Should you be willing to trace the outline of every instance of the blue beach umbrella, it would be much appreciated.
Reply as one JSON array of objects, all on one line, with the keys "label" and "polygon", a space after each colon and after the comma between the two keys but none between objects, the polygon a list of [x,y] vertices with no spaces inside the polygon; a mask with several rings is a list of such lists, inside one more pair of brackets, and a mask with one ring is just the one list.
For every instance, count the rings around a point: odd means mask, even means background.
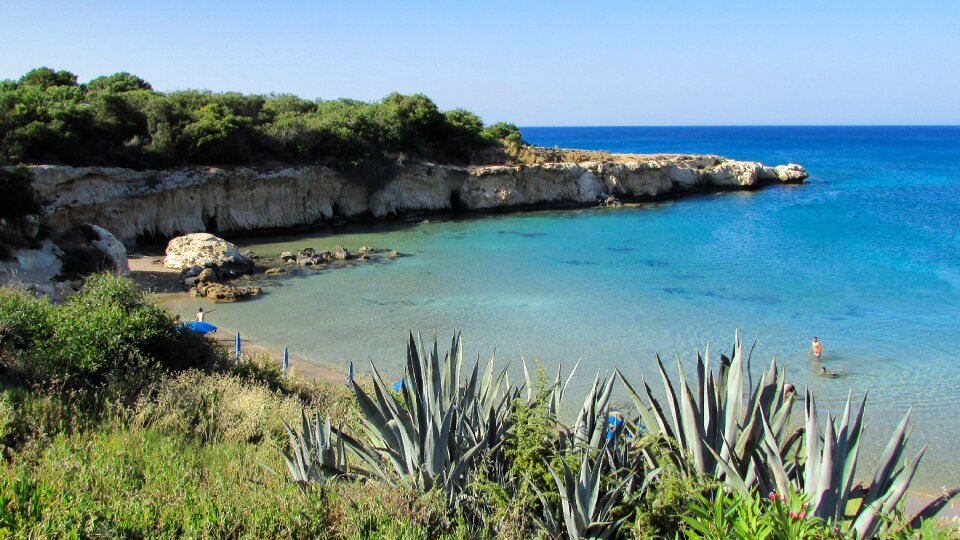
[{"label": "blue beach umbrella", "polygon": [[284,345],[283,349],[282,362],[282,371],[285,375],[287,373],[289,362],[288,351],[288,347]]},{"label": "blue beach umbrella", "polygon": [[235,339],[235,357],[238,362],[241,357],[241,340],[240,333],[237,331]]},{"label": "blue beach umbrella", "polygon": [[197,332],[205,334],[205,333],[214,332],[217,330],[217,327],[209,323],[205,322],[194,321],[190,321],[177,326]]}]

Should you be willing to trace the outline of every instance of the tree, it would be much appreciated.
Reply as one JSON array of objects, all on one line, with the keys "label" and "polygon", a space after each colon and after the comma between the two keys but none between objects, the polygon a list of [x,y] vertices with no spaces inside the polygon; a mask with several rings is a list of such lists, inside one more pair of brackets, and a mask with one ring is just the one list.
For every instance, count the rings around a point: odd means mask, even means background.
[{"label": "tree", "polygon": [[38,86],[46,89],[55,86],[77,86],[77,76],[69,71],[62,70],[56,71],[48,67],[39,67],[28,72],[18,80],[18,84],[26,86]]},{"label": "tree", "polygon": [[93,79],[85,85],[89,92],[103,92],[120,93],[138,90],[152,90],[152,86],[147,82],[139,77],[126,72],[120,72],[107,76],[101,76]]}]

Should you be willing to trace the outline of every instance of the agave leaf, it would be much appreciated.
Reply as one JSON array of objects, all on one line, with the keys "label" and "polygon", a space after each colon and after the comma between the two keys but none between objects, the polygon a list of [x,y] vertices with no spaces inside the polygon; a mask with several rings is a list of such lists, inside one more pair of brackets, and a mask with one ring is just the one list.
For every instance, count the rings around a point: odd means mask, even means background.
[{"label": "agave leaf", "polygon": [[766,458],[766,464],[771,472],[779,493],[785,494],[789,492],[790,488],[790,482],[789,477],[781,460],[778,445],[764,413],[760,410],[761,418],[761,422],[765,435],[762,442],[764,451]]},{"label": "agave leaf", "polygon": [[817,489],[817,478],[819,478],[819,466],[821,459],[819,428],[816,415],[816,406],[812,393],[807,389],[806,394],[805,435],[805,453],[806,457],[804,473],[804,490],[807,495],[811,497],[816,496],[815,490]]},{"label": "agave leaf", "polygon": [[911,518],[909,525],[910,528],[919,529],[922,525],[923,521],[932,518],[940,512],[949,503],[960,494],[960,488],[956,488],[948,491],[927,505]]},{"label": "agave leaf", "polygon": [[667,398],[667,405],[673,421],[673,425],[676,429],[675,435],[682,448],[687,448],[687,442],[685,439],[684,429],[682,428],[679,402],[675,393],[671,382],[665,371],[664,367],[658,354],[656,358],[659,371],[663,382],[664,388]]},{"label": "agave leaf", "polygon": [[[886,491],[882,497],[872,499],[869,503],[865,500],[863,509],[853,524],[853,528],[856,532],[858,538],[873,538],[881,526],[880,515],[893,509],[899,502],[909,485],[926,448],[924,448],[907,470],[906,474],[898,475],[895,482]],[[874,486],[870,486],[872,491]]]},{"label": "agave leaf", "polygon": [[733,469],[725,460],[721,459],[720,455],[712,448],[707,445],[707,450],[714,455],[718,465],[723,471],[725,475],[725,481],[739,491],[745,496],[750,496],[752,495],[750,490],[745,483],[738,472]]},{"label": "agave leaf", "polygon": [[[822,455],[818,469],[820,476],[817,480],[816,494],[812,500],[814,507],[814,514],[826,520],[836,514],[836,505],[838,498],[836,491],[836,486],[839,479],[835,474],[836,470],[834,463],[834,454],[836,446],[836,439],[833,419],[828,416],[824,433]],[[816,457],[808,455],[808,460]]]},{"label": "agave leaf", "polygon": [[889,485],[892,481],[891,473],[896,466],[905,448],[908,439],[907,430],[911,410],[908,410],[888,442],[880,459],[869,491],[864,499],[864,504],[872,504]]},{"label": "agave leaf", "polygon": [[648,432],[656,434],[660,432],[658,423],[650,409],[645,405],[639,395],[630,384],[620,370],[615,368],[616,375],[620,380],[634,404],[640,416],[641,420]]},{"label": "agave leaf", "polygon": [[707,461],[707,456],[704,452],[704,435],[702,427],[703,421],[701,413],[696,407],[689,387],[686,382],[682,367],[678,360],[678,367],[680,375],[681,409],[682,433],[683,431],[687,450],[691,452],[698,472],[705,473],[712,469]]}]

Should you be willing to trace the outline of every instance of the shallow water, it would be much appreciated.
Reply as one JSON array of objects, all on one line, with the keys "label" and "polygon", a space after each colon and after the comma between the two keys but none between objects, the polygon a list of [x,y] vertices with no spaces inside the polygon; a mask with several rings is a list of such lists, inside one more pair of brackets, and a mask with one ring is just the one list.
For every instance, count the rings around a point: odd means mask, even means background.
[{"label": "shallow water", "polygon": [[[960,179],[954,167],[960,157],[960,128],[808,128],[526,128],[523,135],[535,144],[641,152],[710,152],[769,163],[800,162],[812,173],[806,185],[773,187],[756,192],[704,195],[628,208],[533,212],[382,226],[350,226],[308,236],[241,239],[237,243],[267,257],[308,246],[328,250],[338,243],[354,249],[363,244],[400,250],[410,256],[327,271],[306,270],[268,281],[267,294],[253,302],[219,306],[210,319],[271,345],[288,345],[299,354],[338,366],[353,359],[361,372],[369,358],[395,376],[403,362],[406,331],[417,330],[446,342],[453,331],[462,329],[468,352],[513,361],[538,354],[548,369],[583,358],[578,385],[586,387],[596,372],[618,366],[630,377],[655,376],[654,353],[668,359],[679,353],[689,368],[694,350],[710,343],[716,351],[728,351],[735,327],[749,340],[758,339],[753,368],[757,375],[773,356],[788,363],[790,382],[815,389],[819,406],[838,412],[850,388],[857,397],[869,389],[867,458],[875,456],[906,409],[914,407],[914,447],[929,446],[918,482],[928,488],[960,484],[954,449],[960,439],[957,345],[960,341]],[[812,334],[824,342],[824,366],[844,373],[839,379],[820,379],[806,353]],[[186,315],[196,310],[197,301],[182,301],[175,307]]]}]

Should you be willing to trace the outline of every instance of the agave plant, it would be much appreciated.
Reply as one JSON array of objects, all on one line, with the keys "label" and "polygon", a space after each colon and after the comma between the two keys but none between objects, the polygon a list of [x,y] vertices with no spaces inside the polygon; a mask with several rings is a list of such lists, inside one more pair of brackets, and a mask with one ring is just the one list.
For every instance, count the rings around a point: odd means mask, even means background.
[{"label": "agave plant", "polygon": [[[907,491],[924,453],[924,447],[911,462],[901,464],[910,435],[909,423],[910,411],[906,413],[888,442],[868,487],[855,485],[866,395],[852,419],[852,395],[848,395],[843,414],[839,419],[829,414],[821,435],[814,395],[808,390],[806,394],[803,445],[799,462],[785,461],[773,446],[769,434],[765,441],[765,465],[774,479],[778,489],[785,493],[790,488],[801,489],[810,498],[811,510],[815,516],[839,524],[845,523],[861,538],[873,538],[884,523],[884,516],[891,515],[901,502]],[[934,515],[959,491],[953,490],[950,495],[925,508],[915,517],[914,521]],[[847,513],[848,501],[859,498],[859,503],[852,513]],[[768,422],[764,419],[764,430],[770,431]]]},{"label": "agave plant", "polygon": [[562,468],[558,473],[548,462],[547,466],[555,482],[560,503],[558,509],[544,494],[537,492],[544,511],[541,515],[534,515],[533,520],[541,529],[553,538],[559,538],[565,534],[567,539],[594,538],[613,538],[630,515],[614,517],[614,509],[629,497],[641,497],[652,480],[659,474],[659,470],[647,471],[641,467],[637,469],[623,469],[604,475],[605,464],[613,461],[608,445],[601,453],[583,450],[579,473],[575,475],[563,459],[559,460]]},{"label": "agave plant", "polygon": [[[749,365],[749,352],[745,359],[743,343],[737,331],[731,356],[721,355],[719,368],[716,377],[711,369],[709,346],[704,356],[697,354],[696,379],[696,395],[691,389],[678,357],[679,386],[674,387],[658,355],[657,362],[666,397],[665,407],[655,398],[649,385],[643,380],[644,396],[640,395],[618,370],[618,375],[638,409],[639,419],[647,433],[664,436],[676,442],[682,453],[690,456],[698,472],[725,478],[730,476],[729,471],[734,471],[731,481],[754,484],[762,472],[757,466],[763,440],[770,434],[781,455],[787,455],[797,440],[799,433],[787,436],[794,395],[784,393],[785,375],[774,360],[744,402],[744,361]],[[764,431],[762,418],[770,418],[769,433]]]},{"label": "agave plant", "polygon": [[501,391],[506,375],[505,369],[494,375],[494,360],[490,359],[482,376],[477,359],[468,378],[461,380],[462,348],[459,333],[454,335],[449,352],[441,359],[435,339],[432,349],[425,349],[421,338],[418,343],[411,334],[408,342],[406,367],[399,391],[401,402],[397,400],[373,364],[373,398],[358,384],[353,387],[364,417],[365,442],[350,445],[373,473],[384,478],[398,477],[425,491],[440,486],[450,495],[463,489],[474,458],[481,450],[497,446],[506,432],[505,420],[508,395]]},{"label": "agave plant", "polygon": [[302,487],[315,482],[323,482],[326,474],[338,475],[347,472],[347,464],[343,436],[338,436],[334,443],[334,435],[341,435],[333,429],[329,417],[322,424],[319,412],[315,413],[312,424],[308,419],[305,411],[301,411],[302,427],[301,432],[295,432],[285,421],[284,423],[289,439],[289,448],[282,453],[293,481]]}]

